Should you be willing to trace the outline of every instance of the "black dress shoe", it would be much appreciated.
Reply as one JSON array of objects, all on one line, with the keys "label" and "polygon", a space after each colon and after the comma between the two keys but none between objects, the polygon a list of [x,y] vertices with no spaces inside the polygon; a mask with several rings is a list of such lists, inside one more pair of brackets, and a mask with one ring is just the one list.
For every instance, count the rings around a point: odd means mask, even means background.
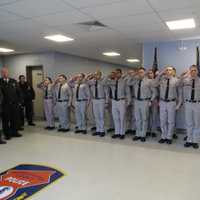
[{"label": "black dress shoe", "polygon": [[10,136],[6,136],[5,139],[6,140],[11,140],[11,137]]},{"label": "black dress shoe", "polygon": [[0,140],[0,144],[6,144],[6,142],[2,140]]},{"label": "black dress shoe", "polygon": [[134,138],[133,136],[133,141],[137,141],[141,139],[141,137],[135,136]]},{"label": "black dress shoe", "polygon": [[81,130],[78,130],[78,129],[74,131],[76,134],[81,133]]},{"label": "black dress shoe", "polygon": [[107,132],[112,132],[116,129],[113,128],[109,128],[111,129],[107,129]]},{"label": "black dress shoe", "polygon": [[199,147],[198,143],[193,143],[192,145],[194,149],[198,149]]},{"label": "black dress shoe", "polygon": [[161,144],[165,143],[167,141],[164,139],[160,139],[158,142]]},{"label": "black dress shoe", "polygon": [[177,134],[173,134],[173,139],[178,139],[178,138]]},{"label": "black dress shoe", "polygon": [[62,129],[62,132],[69,132],[71,130],[69,129]]},{"label": "black dress shoe", "polygon": [[12,136],[14,137],[22,137],[22,135],[18,133],[17,133]]},{"label": "black dress shoe", "polygon": [[28,123],[29,126],[35,126],[35,124],[33,123]]},{"label": "black dress shoe", "polygon": [[96,132],[92,134],[92,136],[96,136],[100,134],[99,132]]},{"label": "black dress shoe", "polygon": [[63,128],[60,128],[56,131],[61,132],[63,131]]},{"label": "black dress shoe", "polygon": [[87,131],[85,130],[81,130],[82,134],[87,134]]},{"label": "black dress shoe", "polygon": [[151,136],[153,137],[151,138],[155,138],[157,136],[156,133],[153,132]]},{"label": "black dress shoe", "polygon": [[119,134],[115,134],[111,137],[114,139],[119,138],[121,136]]},{"label": "black dress shoe", "polygon": [[48,126],[43,129],[48,130],[51,128]]},{"label": "black dress shoe", "polygon": [[125,135],[120,135],[120,137],[118,137],[122,140],[125,139]]},{"label": "black dress shoe", "polygon": [[100,137],[104,137],[105,136],[105,132],[101,132],[99,135]]},{"label": "black dress shoe", "polygon": [[54,130],[56,128],[54,127],[49,127],[48,130]]},{"label": "black dress shoe", "polygon": [[24,131],[24,129],[25,128],[21,127],[17,130],[22,131]]},{"label": "black dress shoe", "polygon": [[186,142],[184,145],[185,148],[188,148],[192,146],[192,143]]},{"label": "black dress shoe", "polygon": [[167,144],[171,145],[172,144],[172,140],[171,139],[167,139],[166,142]]},{"label": "black dress shoe", "polygon": [[91,131],[95,131],[96,129],[96,127],[92,127],[91,130]]},{"label": "black dress shoe", "polygon": [[146,142],[146,138],[144,137],[142,137],[140,138],[141,142]]}]

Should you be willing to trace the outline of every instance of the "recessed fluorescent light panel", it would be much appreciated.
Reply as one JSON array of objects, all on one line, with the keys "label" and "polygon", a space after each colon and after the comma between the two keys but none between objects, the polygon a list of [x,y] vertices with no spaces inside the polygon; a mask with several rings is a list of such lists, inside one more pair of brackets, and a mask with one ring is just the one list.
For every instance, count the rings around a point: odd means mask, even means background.
[{"label": "recessed fluorescent light panel", "polygon": [[0,48],[0,53],[7,53],[14,52],[14,50],[13,49],[9,49],[1,47]]},{"label": "recessed fluorescent light panel", "polygon": [[131,59],[126,59],[127,62],[132,63],[136,63],[141,61],[139,59],[135,59],[129,58]]},{"label": "recessed fluorescent light panel", "polygon": [[103,55],[111,57],[119,56],[121,55],[117,52],[111,51],[113,52],[104,52]]},{"label": "recessed fluorescent light panel", "polygon": [[44,38],[50,40],[57,42],[65,42],[74,41],[74,39],[63,35],[58,34],[56,35],[45,36]]},{"label": "recessed fluorescent light panel", "polygon": [[188,19],[187,19],[172,21],[167,21],[166,23],[170,30],[174,30],[189,29],[194,28],[196,27],[195,20],[192,18]]}]

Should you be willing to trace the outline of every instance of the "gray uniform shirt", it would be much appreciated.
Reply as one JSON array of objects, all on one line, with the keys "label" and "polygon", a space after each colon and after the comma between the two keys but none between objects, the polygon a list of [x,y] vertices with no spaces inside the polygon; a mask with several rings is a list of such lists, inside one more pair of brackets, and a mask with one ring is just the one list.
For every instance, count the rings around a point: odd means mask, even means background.
[{"label": "gray uniform shirt", "polygon": [[91,93],[92,98],[95,99],[107,99],[108,97],[107,90],[106,81],[105,79],[102,79],[98,80],[88,80],[87,82],[90,87]]},{"label": "gray uniform shirt", "polygon": [[[183,88],[183,98],[186,102],[186,100],[191,100],[192,88],[192,78],[188,77],[189,78],[186,78],[181,81],[181,85]],[[198,77],[195,78],[194,97],[194,101],[200,101],[200,78]]]},{"label": "gray uniform shirt", "polygon": [[[118,80],[113,80],[107,79],[107,83],[110,87],[111,89],[112,99],[116,100],[125,99],[130,103],[131,101],[130,89],[128,85],[127,84],[127,80],[123,78],[121,78],[117,81]],[[117,89],[117,93],[116,91]]]},{"label": "gray uniform shirt", "polygon": [[[166,100],[174,100],[174,99],[176,100],[180,98],[181,94],[180,90],[180,86],[181,80],[176,77],[170,77],[169,80],[169,84],[168,99]],[[156,77],[155,81],[155,85],[159,87],[159,92],[160,98],[161,100],[165,100],[165,98],[167,87],[168,78],[165,76],[159,76],[157,77]]]},{"label": "gray uniform shirt", "polygon": [[[152,101],[156,98],[156,91],[155,84],[153,79],[149,79],[145,77],[141,80],[140,93],[140,99],[144,99],[142,100],[148,99]],[[129,78],[127,82],[129,86],[133,86],[134,88],[134,96],[136,100],[138,98],[138,94],[139,86],[140,79],[133,78]]]},{"label": "gray uniform shirt", "polygon": [[57,84],[55,87],[55,97],[58,102],[59,100],[62,101],[68,100],[68,104],[71,105],[72,99],[72,94],[73,96],[72,91],[72,90],[70,86],[69,87],[68,83],[64,83],[61,88],[60,97],[59,99],[59,92],[60,84]]}]

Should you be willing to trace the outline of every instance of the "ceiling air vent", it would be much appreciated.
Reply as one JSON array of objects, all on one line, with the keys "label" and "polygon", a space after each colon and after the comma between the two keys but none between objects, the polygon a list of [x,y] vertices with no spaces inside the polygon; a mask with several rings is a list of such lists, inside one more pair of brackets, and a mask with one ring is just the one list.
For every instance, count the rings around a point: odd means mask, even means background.
[{"label": "ceiling air vent", "polygon": [[90,31],[94,31],[106,28],[107,26],[100,22],[95,20],[96,21],[90,21],[78,23],[78,25],[82,26],[80,27],[85,27],[86,28]]}]

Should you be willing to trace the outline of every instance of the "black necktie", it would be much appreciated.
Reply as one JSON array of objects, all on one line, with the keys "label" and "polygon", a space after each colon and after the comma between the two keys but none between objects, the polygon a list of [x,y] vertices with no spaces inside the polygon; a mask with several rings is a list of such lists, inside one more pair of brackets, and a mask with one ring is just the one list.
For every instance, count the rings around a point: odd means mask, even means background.
[{"label": "black necktie", "polygon": [[131,97],[133,94],[133,86],[129,86],[130,90]]},{"label": "black necktie", "polygon": [[115,91],[115,98],[113,99],[118,100],[118,80],[116,80]]},{"label": "black necktie", "polygon": [[61,94],[62,84],[60,84],[58,95],[58,99],[61,99]]},{"label": "black necktie", "polygon": [[95,85],[95,98],[98,99],[98,80],[96,80]]},{"label": "black necktie", "polygon": [[45,98],[49,97],[48,96],[48,85],[45,89]]},{"label": "black necktie", "polygon": [[195,79],[192,79],[192,84],[191,97],[192,102],[195,98]]},{"label": "black necktie", "polygon": [[169,87],[170,79],[167,79],[167,85],[165,95],[165,100],[168,100],[169,92]]},{"label": "black necktie", "polygon": [[77,85],[76,94],[76,99],[78,100],[79,99],[79,95],[80,83]]},{"label": "black necktie", "polygon": [[141,99],[141,86],[142,80],[139,80],[138,85],[137,99]]}]

